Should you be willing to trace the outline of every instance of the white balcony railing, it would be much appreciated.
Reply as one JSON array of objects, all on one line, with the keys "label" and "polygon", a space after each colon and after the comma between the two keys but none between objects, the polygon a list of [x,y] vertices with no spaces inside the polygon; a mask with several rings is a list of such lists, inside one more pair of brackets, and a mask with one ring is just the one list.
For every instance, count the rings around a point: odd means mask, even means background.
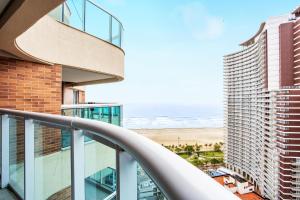
[{"label": "white balcony railing", "polygon": [[[0,109],[1,123],[1,187],[4,188],[10,185],[13,189],[21,191],[21,197],[27,200],[34,200],[43,199],[38,195],[44,192],[48,192],[47,197],[56,191],[69,187],[71,188],[71,195],[73,200],[81,200],[85,199],[88,192],[85,183],[86,179],[93,182],[98,181],[108,189],[112,189],[112,193],[101,199],[114,198],[124,200],[132,200],[137,199],[137,164],[138,162],[168,200],[178,199],[191,200],[195,199],[211,200],[220,199],[225,200],[238,199],[235,195],[228,191],[203,172],[175,154],[158,144],[136,133],[117,126],[102,122],[93,120],[49,114],[20,111],[4,109]],[[40,145],[44,145],[48,138],[44,134],[41,138],[44,140],[39,140],[37,135],[41,133],[37,126],[46,127],[45,133],[49,134],[48,128],[63,129],[67,129],[71,130],[71,144],[70,153],[64,151],[51,153],[42,151]],[[110,187],[113,182],[107,171],[95,175],[86,174],[93,170],[95,162],[102,166],[105,164],[105,158],[109,160],[115,160],[115,167],[117,179],[116,188]],[[103,146],[97,147],[102,149],[104,145],[116,151],[115,157],[108,157],[110,151],[98,151],[100,149],[95,148],[91,150],[92,146],[101,144]],[[93,139],[93,143],[85,144],[84,137],[88,137]],[[24,148],[19,153],[24,153],[23,157],[18,154],[20,148],[16,148],[17,144]],[[16,137],[24,136],[24,140],[15,141]],[[12,124],[16,119],[23,123],[17,124]],[[58,168],[58,162],[62,163],[63,168]],[[61,178],[62,177],[70,178],[70,182]],[[54,133],[50,133],[50,137],[60,132]],[[52,189],[52,193],[48,193],[49,187]],[[56,178],[61,180],[54,183]],[[86,163],[93,163],[92,167]],[[18,160],[13,156],[17,154]],[[49,183],[44,183],[48,180],[52,181]],[[105,179],[99,179],[99,177],[105,177]],[[14,158],[15,163],[11,162]],[[57,165],[52,166],[53,162]],[[20,134],[23,129],[24,133]],[[69,160],[65,159],[69,156]],[[23,185],[21,180],[24,180]]]}]

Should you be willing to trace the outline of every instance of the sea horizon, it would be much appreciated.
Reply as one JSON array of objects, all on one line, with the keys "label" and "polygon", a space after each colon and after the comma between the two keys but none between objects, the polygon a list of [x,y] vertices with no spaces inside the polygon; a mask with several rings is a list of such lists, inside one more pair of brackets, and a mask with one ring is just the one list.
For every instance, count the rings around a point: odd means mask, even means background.
[{"label": "sea horizon", "polygon": [[154,129],[177,128],[223,128],[223,110],[218,106],[191,105],[169,104],[170,105],[160,104],[128,104],[124,106],[124,112],[123,127],[130,129]]}]

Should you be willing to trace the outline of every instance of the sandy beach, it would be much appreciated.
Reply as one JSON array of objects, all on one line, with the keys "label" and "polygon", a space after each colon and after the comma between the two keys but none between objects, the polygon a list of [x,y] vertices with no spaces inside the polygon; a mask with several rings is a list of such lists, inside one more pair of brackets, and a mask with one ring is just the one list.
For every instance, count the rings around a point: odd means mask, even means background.
[{"label": "sandy beach", "polygon": [[213,144],[217,142],[222,142],[224,141],[223,134],[223,128],[170,128],[166,129],[135,129],[134,131],[139,133],[153,140],[158,143],[166,145],[191,144],[196,144],[196,143],[204,145],[204,144],[208,144],[212,143]]}]

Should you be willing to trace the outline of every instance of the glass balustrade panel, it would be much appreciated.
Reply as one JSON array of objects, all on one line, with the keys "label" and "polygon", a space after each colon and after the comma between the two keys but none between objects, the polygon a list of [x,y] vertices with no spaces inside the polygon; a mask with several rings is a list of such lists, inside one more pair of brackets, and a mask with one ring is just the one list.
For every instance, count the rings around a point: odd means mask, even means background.
[{"label": "glass balustrade panel", "polygon": [[117,188],[116,162],[116,150],[105,145],[90,139],[91,141],[85,144],[85,200],[101,200],[116,192]]},{"label": "glass balustrade panel", "polygon": [[24,198],[24,163],[25,155],[24,153],[25,149],[24,143],[25,145],[25,139],[24,135],[25,129],[24,118],[18,117],[10,117],[9,122],[9,184],[16,193],[22,198]]},{"label": "glass balustrade panel", "polygon": [[58,199],[65,199],[63,200],[71,199],[71,149],[69,148],[62,150],[61,145],[61,141],[62,133],[67,134],[68,137],[64,138],[69,145],[70,143],[71,135],[71,131],[67,131],[38,124],[34,124],[34,141],[35,163],[34,162],[35,170],[35,200],[42,200],[47,199],[51,200]]}]

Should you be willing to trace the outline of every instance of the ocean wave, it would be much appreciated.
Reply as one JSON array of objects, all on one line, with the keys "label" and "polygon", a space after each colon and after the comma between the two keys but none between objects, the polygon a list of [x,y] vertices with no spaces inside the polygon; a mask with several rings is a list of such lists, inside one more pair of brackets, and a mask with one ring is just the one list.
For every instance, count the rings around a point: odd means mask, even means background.
[{"label": "ocean wave", "polygon": [[196,117],[174,117],[160,116],[158,117],[149,118],[141,117],[132,117],[124,118],[123,121],[124,127],[131,129],[149,129],[172,128],[193,128],[214,127],[223,127],[223,119],[219,117],[214,117],[205,119]]}]

